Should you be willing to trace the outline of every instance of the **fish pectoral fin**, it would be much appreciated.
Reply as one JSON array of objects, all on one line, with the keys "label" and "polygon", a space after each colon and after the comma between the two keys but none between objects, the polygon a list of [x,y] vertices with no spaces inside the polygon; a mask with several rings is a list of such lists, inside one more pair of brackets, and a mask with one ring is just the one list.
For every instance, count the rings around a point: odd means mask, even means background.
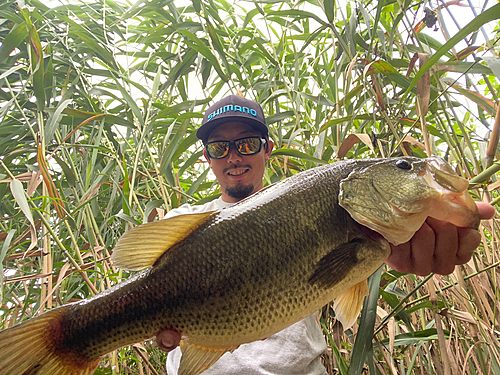
[{"label": "fish pectoral fin", "polygon": [[233,352],[237,347],[220,348],[200,346],[181,341],[180,346],[182,353],[182,355],[178,372],[178,375],[197,375],[208,369],[216,362],[227,352]]},{"label": "fish pectoral fin", "polygon": [[113,251],[111,258],[115,266],[122,269],[135,270],[139,270],[153,265],[158,258],[174,245],[186,237],[208,219],[214,211],[204,213],[181,215],[166,219],[138,226],[124,233],[118,241]]},{"label": "fish pectoral fin", "polygon": [[360,313],[364,299],[369,293],[369,289],[367,280],[366,280],[354,285],[339,295],[334,301],[334,309],[336,317],[342,324],[345,331],[353,325]]},{"label": "fish pectoral fin", "polygon": [[310,276],[309,281],[312,284],[317,284],[323,287],[330,288],[342,280],[347,273],[357,264],[358,260],[356,255],[358,247],[364,243],[364,240],[359,238],[354,238],[354,239],[335,248],[327,254],[318,262],[312,275]]}]

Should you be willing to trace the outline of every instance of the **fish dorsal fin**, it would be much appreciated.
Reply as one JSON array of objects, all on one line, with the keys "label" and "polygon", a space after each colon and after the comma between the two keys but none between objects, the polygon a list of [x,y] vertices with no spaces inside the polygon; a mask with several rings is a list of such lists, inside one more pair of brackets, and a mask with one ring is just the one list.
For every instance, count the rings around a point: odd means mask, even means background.
[{"label": "fish dorsal fin", "polygon": [[207,347],[190,344],[181,340],[180,345],[182,355],[178,372],[178,375],[197,375],[203,372],[212,366],[216,362],[227,352],[232,352],[238,347],[221,348]]},{"label": "fish dorsal fin", "polygon": [[118,241],[113,251],[111,258],[115,266],[122,269],[135,270],[139,270],[153,265],[157,259],[171,247],[186,237],[195,229],[205,222],[214,211],[210,212],[180,215],[170,218],[138,226],[124,233]]},{"label": "fish dorsal fin", "polygon": [[322,287],[330,288],[342,280],[347,273],[357,264],[357,248],[363,243],[363,239],[354,238],[354,239],[347,243],[342,244],[332,250],[328,253],[316,264],[315,269],[308,281],[312,284],[317,284]]},{"label": "fish dorsal fin", "polygon": [[367,281],[366,280],[354,285],[337,296],[334,301],[335,317],[342,323],[344,330],[346,330],[353,325],[360,313],[364,299],[369,293],[369,289]]}]

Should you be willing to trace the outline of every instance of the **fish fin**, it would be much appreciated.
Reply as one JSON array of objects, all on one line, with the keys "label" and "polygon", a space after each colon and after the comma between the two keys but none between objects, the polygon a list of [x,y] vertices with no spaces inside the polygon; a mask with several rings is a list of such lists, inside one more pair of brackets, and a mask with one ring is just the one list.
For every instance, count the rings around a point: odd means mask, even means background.
[{"label": "fish fin", "polygon": [[334,301],[334,309],[336,318],[341,322],[345,331],[353,325],[360,313],[364,299],[369,293],[369,289],[367,281],[366,279],[361,282],[354,285],[337,296]]},{"label": "fish fin", "polygon": [[227,352],[233,352],[237,347],[222,348],[208,347],[200,346],[181,341],[180,346],[182,353],[178,375],[197,375],[208,369],[216,362]]},{"label": "fish fin", "polygon": [[17,375],[89,375],[93,374],[98,365],[100,359],[88,361],[77,355],[78,360],[74,360],[71,354],[55,352],[55,346],[51,340],[55,338],[50,333],[51,326],[57,326],[57,322],[70,306],[66,306],[52,310],[32,319],[0,332],[0,374]]},{"label": "fish fin", "polygon": [[330,288],[342,280],[352,267],[357,264],[357,248],[364,243],[364,240],[359,238],[354,238],[354,239],[337,247],[324,256],[317,264],[313,273],[308,280],[312,284],[317,284],[323,287]]},{"label": "fish fin", "polygon": [[214,211],[203,213],[181,215],[158,221],[141,225],[133,228],[122,235],[118,241],[113,251],[111,258],[115,266],[122,269],[135,270],[139,270],[153,265],[157,259],[171,247],[186,237],[194,230],[207,220]]}]

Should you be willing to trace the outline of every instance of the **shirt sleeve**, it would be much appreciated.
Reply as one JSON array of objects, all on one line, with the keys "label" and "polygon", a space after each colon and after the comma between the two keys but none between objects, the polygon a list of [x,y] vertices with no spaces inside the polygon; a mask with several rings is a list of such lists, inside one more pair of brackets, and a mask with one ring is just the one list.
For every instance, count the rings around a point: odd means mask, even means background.
[{"label": "shirt sleeve", "polygon": [[162,219],[166,219],[180,215],[193,213],[193,206],[192,206],[189,204],[183,204],[183,205],[177,208],[171,210],[165,214],[164,218]]}]

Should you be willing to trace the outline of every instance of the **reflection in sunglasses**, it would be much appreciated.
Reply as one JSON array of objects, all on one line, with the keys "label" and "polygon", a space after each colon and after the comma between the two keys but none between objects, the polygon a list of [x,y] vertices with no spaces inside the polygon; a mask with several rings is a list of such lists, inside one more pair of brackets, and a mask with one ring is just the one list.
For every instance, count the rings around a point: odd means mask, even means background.
[{"label": "reflection in sunglasses", "polygon": [[261,151],[262,144],[266,143],[265,139],[258,137],[247,137],[239,139],[232,141],[217,141],[211,142],[206,145],[206,149],[207,153],[211,158],[216,159],[221,159],[227,156],[229,152],[231,145],[235,146],[236,151],[242,155],[252,155],[256,154]]}]

